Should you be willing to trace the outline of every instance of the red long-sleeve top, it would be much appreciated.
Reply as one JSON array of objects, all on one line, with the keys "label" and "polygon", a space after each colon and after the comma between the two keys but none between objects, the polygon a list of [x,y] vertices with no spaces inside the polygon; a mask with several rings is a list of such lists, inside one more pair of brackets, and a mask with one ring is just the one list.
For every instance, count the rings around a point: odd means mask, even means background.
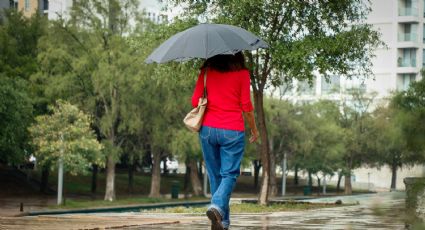
[{"label": "red long-sleeve top", "polygon": [[[249,112],[253,110],[250,94],[250,75],[248,70],[244,69],[239,71],[225,72],[220,72],[213,69],[208,69],[207,74],[207,84],[206,82],[208,104],[204,116],[203,125],[206,126],[231,130],[244,131],[244,122],[242,112]],[[197,107],[199,99],[203,96],[204,71],[203,69],[199,75],[192,98],[192,106]]]}]

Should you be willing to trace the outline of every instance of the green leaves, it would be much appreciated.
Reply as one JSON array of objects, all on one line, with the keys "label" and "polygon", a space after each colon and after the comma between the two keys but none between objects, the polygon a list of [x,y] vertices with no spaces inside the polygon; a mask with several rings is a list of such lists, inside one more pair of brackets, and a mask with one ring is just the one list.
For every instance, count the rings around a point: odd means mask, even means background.
[{"label": "green leaves", "polygon": [[37,71],[37,46],[39,37],[45,32],[45,19],[37,14],[30,18],[24,17],[22,13],[14,10],[7,10],[1,15],[5,17],[4,23],[0,23],[0,128],[0,161],[15,165],[20,164],[27,158],[31,151],[28,141],[28,127],[31,123],[34,115],[43,111],[43,103],[38,94],[37,84],[30,84],[29,77]]},{"label": "green leaves", "polygon": [[312,80],[314,71],[317,71],[326,77],[330,74],[339,74],[348,76],[359,75],[365,77],[371,74],[370,65],[374,49],[383,44],[379,39],[379,33],[373,30],[371,26],[363,22],[369,12],[369,3],[361,0],[327,1],[306,1],[292,0],[288,1],[244,0],[186,1],[169,1],[176,4],[187,3],[187,8],[182,16],[188,18],[205,18],[211,22],[230,24],[240,26],[264,38],[271,48],[248,55],[254,90],[262,91],[269,84],[276,86],[282,84],[282,77],[287,79]]},{"label": "green leaves", "polygon": [[28,140],[28,133],[27,128],[31,123],[33,115],[33,109],[31,104],[31,100],[27,92],[27,86],[25,80],[11,78],[6,76],[2,73],[0,73],[0,151],[0,161],[12,163],[19,163],[24,162],[25,152],[31,150],[27,144]]},{"label": "green leaves", "polygon": [[60,158],[62,159],[67,171],[74,175],[81,173],[85,173],[90,168],[92,163],[100,166],[104,165],[104,156],[102,153],[103,146],[98,142],[94,133],[90,126],[92,120],[75,106],[63,101],[59,100],[56,106],[51,108],[51,115],[37,116],[35,124],[29,128],[32,138],[32,142],[36,148],[35,156],[41,165],[49,166],[53,169]]},{"label": "green leaves", "polygon": [[392,107],[400,114],[400,121],[404,138],[406,138],[407,144],[407,148],[412,151],[422,153],[425,159],[425,130],[424,126],[425,118],[425,79],[424,81],[425,72],[422,72],[422,78],[420,81],[412,83],[407,91],[403,91],[396,94],[391,103]]}]

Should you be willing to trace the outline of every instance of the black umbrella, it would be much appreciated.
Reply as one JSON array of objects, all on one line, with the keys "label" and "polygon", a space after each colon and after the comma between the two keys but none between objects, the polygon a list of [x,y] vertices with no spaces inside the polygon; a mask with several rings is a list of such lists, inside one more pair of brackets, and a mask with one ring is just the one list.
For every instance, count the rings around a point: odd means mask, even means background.
[{"label": "black umbrella", "polygon": [[230,25],[220,24],[200,24],[198,25],[176,34],[167,40],[154,50],[145,61],[147,63],[157,62],[158,63],[163,63],[174,60],[177,61],[182,61],[194,58],[201,58],[206,59],[219,54],[233,54],[243,50],[254,50],[260,48],[268,48],[268,45],[258,37],[242,28]]}]

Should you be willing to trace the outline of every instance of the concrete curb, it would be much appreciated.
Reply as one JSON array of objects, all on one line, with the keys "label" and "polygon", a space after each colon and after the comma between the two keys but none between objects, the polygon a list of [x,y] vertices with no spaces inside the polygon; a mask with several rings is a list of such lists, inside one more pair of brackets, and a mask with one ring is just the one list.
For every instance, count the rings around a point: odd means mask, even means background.
[{"label": "concrete curb", "polygon": [[29,211],[20,215],[21,216],[30,216],[51,215],[74,214],[100,213],[119,212],[136,212],[142,209],[151,209],[164,208],[182,206],[189,207],[194,206],[198,206],[207,205],[211,202],[209,200],[201,201],[190,201],[178,202],[156,203],[150,204],[130,205],[114,207],[104,207],[96,208],[78,209],[56,210]]}]

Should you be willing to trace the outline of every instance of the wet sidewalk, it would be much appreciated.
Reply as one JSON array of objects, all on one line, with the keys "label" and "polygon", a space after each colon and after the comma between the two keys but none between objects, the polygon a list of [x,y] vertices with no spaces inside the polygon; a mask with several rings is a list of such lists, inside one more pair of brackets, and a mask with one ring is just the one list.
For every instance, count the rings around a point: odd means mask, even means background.
[{"label": "wet sidewalk", "polygon": [[[391,229],[405,229],[405,225],[402,219],[404,203],[404,193],[378,193],[378,194],[324,198],[309,200],[311,202],[334,202],[339,199],[346,203],[359,203],[359,205],[347,206],[304,211],[271,213],[261,214],[246,214],[232,215],[231,230],[259,229],[266,230],[289,229],[362,229],[375,230],[380,229],[384,230]],[[208,229],[209,224],[205,216],[202,220],[196,220],[189,224],[180,224],[155,226],[150,229],[196,229],[203,230]]]},{"label": "wet sidewalk", "polygon": [[[379,193],[368,195],[335,197],[309,200],[311,202],[333,202],[339,199],[346,203],[359,203],[359,205],[337,207],[303,211],[267,213],[261,214],[244,214],[232,215],[232,230],[241,229],[266,229],[270,230],[279,229],[404,229],[404,224],[402,218],[402,210],[404,206],[404,197],[403,193]],[[81,214],[49,216],[29,217],[0,217],[0,229],[102,229],[106,228],[125,229],[209,229],[209,223],[207,219],[204,215],[181,214],[173,214],[128,212],[124,213]]]}]

